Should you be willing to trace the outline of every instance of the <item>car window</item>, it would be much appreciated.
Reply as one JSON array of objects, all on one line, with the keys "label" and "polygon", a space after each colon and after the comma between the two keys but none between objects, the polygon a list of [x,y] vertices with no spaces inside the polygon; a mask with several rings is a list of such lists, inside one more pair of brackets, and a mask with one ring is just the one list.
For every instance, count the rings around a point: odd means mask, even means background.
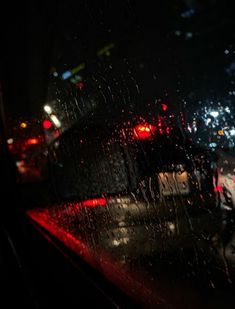
[{"label": "car window", "polygon": [[234,106],[235,91],[234,5],[231,1],[209,0],[205,1],[193,0],[156,1],[153,6],[148,2],[123,0],[118,2],[106,1],[71,1],[55,4],[56,9],[51,18],[54,26],[51,30],[53,41],[50,48],[50,69],[47,75],[47,96],[38,105],[38,126],[43,137],[43,156],[38,157],[37,166],[42,167],[40,180],[43,190],[41,205],[30,205],[27,215],[41,225],[139,304],[147,308],[159,306],[165,308],[223,308],[233,295],[234,281],[234,219],[235,201],[234,150],[235,143]]}]

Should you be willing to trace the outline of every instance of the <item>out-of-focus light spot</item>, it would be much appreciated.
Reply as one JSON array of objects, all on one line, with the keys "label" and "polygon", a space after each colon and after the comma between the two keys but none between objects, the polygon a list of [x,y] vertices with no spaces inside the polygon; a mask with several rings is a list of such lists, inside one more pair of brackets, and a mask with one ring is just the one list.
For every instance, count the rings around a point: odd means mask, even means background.
[{"label": "out-of-focus light spot", "polygon": [[58,77],[58,73],[57,72],[53,72],[53,76],[56,77]]},{"label": "out-of-focus light spot", "polygon": [[232,211],[234,209],[232,207],[225,205],[223,205],[223,209],[227,210],[228,211]]},{"label": "out-of-focus light spot", "polygon": [[72,76],[72,75],[71,71],[67,71],[62,74],[62,79],[65,80]]},{"label": "out-of-focus light spot", "polygon": [[171,130],[171,127],[166,127],[165,131],[167,135],[168,134],[169,134]]},{"label": "out-of-focus light spot", "polygon": [[22,160],[20,161],[16,161],[16,165],[18,170],[20,174],[23,174],[27,172],[27,170],[25,166],[25,162]]},{"label": "out-of-focus light spot", "polygon": [[11,152],[13,149],[13,144],[8,144],[8,148]]},{"label": "out-of-focus light spot", "polygon": [[50,129],[52,126],[52,122],[49,120],[47,119],[43,121],[43,128],[46,129]]},{"label": "out-of-focus light spot", "polygon": [[148,124],[141,124],[137,125],[134,129],[134,133],[136,138],[141,139],[146,139],[150,138],[155,131],[156,131],[156,127],[152,125]]},{"label": "out-of-focus light spot", "polygon": [[121,238],[112,240],[113,247],[114,246],[116,247],[120,245],[127,244],[129,241],[129,237],[123,237]]},{"label": "out-of-focus light spot", "polygon": [[185,18],[189,18],[193,16],[195,14],[195,10],[194,9],[190,9],[181,13],[181,17]]},{"label": "out-of-focus light spot", "polygon": [[224,52],[226,55],[229,54],[229,50],[227,49],[225,49]]},{"label": "out-of-focus light spot", "polygon": [[225,134],[224,130],[218,130],[218,135],[222,136],[226,135]]},{"label": "out-of-focus light spot", "polygon": [[112,43],[108,45],[98,51],[97,54],[98,56],[107,55],[105,56],[110,56],[110,51],[113,47],[114,48],[115,45]]},{"label": "out-of-focus light spot", "polygon": [[211,122],[211,118],[207,118],[206,121],[206,125],[207,125]]},{"label": "out-of-focus light spot", "polygon": [[221,185],[219,185],[214,188],[214,192],[222,192],[223,188]]},{"label": "out-of-focus light spot", "polygon": [[112,242],[114,246],[119,246],[120,244],[120,240],[114,239]]},{"label": "out-of-focus light spot", "polygon": [[219,112],[217,111],[211,111],[210,114],[212,116],[215,118],[217,118],[219,116]]},{"label": "out-of-focus light spot", "polygon": [[24,128],[28,128],[26,127],[28,126],[26,122],[22,122],[20,125],[20,127],[24,129]]},{"label": "out-of-focus light spot", "polygon": [[179,36],[183,33],[181,31],[177,30],[176,29],[175,34],[177,36]]},{"label": "out-of-focus light spot", "polygon": [[58,130],[56,130],[53,132],[53,136],[56,140],[57,136],[58,138],[59,136],[60,135]]},{"label": "out-of-focus light spot", "polygon": [[185,35],[186,40],[187,39],[191,39],[193,37],[193,33],[191,32],[186,32]]},{"label": "out-of-focus light spot", "polygon": [[104,198],[98,198],[96,199],[90,199],[82,202],[81,205],[87,207],[105,206],[107,203],[106,199]]},{"label": "out-of-focus light spot", "polygon": [[82,81],[82,76],[76,74],[73,78],[70,79],[70,81],[74,84],[79,83],[77,82]]},{"label": "out-of-focus light spot", "polygon": [[192,129],[190,125],[188,125],[187,128],[190,133],[192,132]]},{"label": "out-of-focus light spot", "polygon": [[85,67],[85,63],[82,63],[80,64],[76,67],[71,70],[71,73],[74,74],[81,70],[83,70]]},{"label": "out-of-focus light spot", "polygon": [[30,145],[35,145],[39,143],[39,140],[36,138],[31,138],[27,140],[27,144]]},{"label": "out-of-focus light spot", "polygon": [[233,136],[235,136],[235,129],[231,129],[230,131],[230,135]]},{"label": "out-of-focus light spot", "polygon": [[8,144],[12,144],[14,142],[13,138],[9,138],[7,141]]},{"label": "out-of-focus light spot", "polygon": [[48,114],[51,114],[52,112],[52,110],[50,106],[49,105],[45,105],[44,107],[44,111]]},{"label": "out-of-focus light spot", "polygon": [[76,88],[80,89],[81,91],[84,87],[84,83],[83,82],[80,82],[76,83]]},{"label": "out-of-focus light spot", "polygon": [[57,117],[57,116],[53,114],[50,116],[52,121],[56,127],[60,128],[61,127],[61,123]]},{"label": "out-of-focus light spot", "polygon": [[175,224],[172,222],[168,222],[168,226],[171,232],[174,232],[176,227],[175,228]]},{"label": "out-of-focus light spot", "polygon": [[213,148],[217,147],[217,143],[213,142],[209,144],[209,147]]},{"label": "out-of-focus light spot", "polygon": [[57,141],[54,143],[54,147],[57,148],[59,147],[60,143],[61,142]]},{"label": "out-of-focus light spot", "polygon": [[161,104],[162,108],[163,111],[167,111],[168,107],[166,104]]}]

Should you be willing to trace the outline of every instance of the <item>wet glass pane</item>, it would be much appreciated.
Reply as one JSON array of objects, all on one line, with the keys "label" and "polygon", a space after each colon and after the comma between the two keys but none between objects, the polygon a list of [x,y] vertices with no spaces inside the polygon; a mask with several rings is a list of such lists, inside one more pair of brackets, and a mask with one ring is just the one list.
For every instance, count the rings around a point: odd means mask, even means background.
[{"label": "wet glass pane", "polygon": [[[235,141],[234,107],[235,89],[234,4],[230,1],[209,0],[205,1],[191,0],[158,1],[153,5],[147,2],[123,0],[119,1],[71,1],[56,4],[56,12],[52,17],[54,24],[46,100],[40,105],[40,117],[39,124],[44,143],[31,160],[40,168],[40,185],[44,190],[39,199],[27,212],[28,216],[40,224],[137,302],[147,308],[157,306],[165,308],[223,308],[233,295],[234,276]],[[29,144],[38,144],[31,140]]]}]

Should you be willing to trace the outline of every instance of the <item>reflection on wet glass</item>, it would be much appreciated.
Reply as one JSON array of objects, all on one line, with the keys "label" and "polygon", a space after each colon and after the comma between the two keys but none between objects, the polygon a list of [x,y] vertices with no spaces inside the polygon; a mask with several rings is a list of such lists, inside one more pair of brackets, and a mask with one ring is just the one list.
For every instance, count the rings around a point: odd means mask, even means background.
[{"label": "reflection on wet glass", "polygon": [[[122,28],[111,36],[87,57],[83,39],[72,39],[72,47],[82,46],[85,50],[76,57],[68,45],[66,54],[62,55],[55,73],[51,73],[48,94],[48,103],[44,106],[45,118],[53,121],[53,126],[44,130],[48,146],[48,175],[58,202],[28,211],[28,215],[65,243],[70,248],[99,270],[128,294],[147,307],[158,305],[167,308],[185,308],[211,305],[220,308],[224,305],[223,300],[231,296],[230,291],[234,284],[235,243],[234,228],[235,187],[234,124],[234,45],[231,28],[225,39],[218,42],[212,29],[203,30],[200,23],[205,20],[204,14],[208,10],[198,1],[184,1],[184,8],[178,7],[174,13],[171,4],[162,9],[165,16],[171,16],[172,22],[162,30],[157,29],[154,18],[150,29],[143,21],[138,28],[133,20],[143,11],[136,5],[134,19],[130,6],[134,4],[130,1],[122,1],[127,16],[122,26],[129,25],[127,33]],[[113,14],[112,9],[104,18],[105,9],[98,9],[98,25],[95,31],[106,34],[115,31],[109,18]],[[219,15],[220,1],[207,1],[210,8]],[[147,7],[143,12],[143,20],[152,11]],[[153,43],[153,32],[157,38],[158,44]],[[89,12],[93,17],[94,7],[88,8]],[[221,20],[226,17],[221,13]]]}]

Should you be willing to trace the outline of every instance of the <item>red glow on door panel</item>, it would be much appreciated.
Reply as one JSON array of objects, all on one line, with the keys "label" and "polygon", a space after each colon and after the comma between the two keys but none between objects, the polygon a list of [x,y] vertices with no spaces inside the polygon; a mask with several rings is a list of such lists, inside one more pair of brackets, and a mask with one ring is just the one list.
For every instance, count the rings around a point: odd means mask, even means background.
[{"label": "red glow on door panel", "polygon": [[137,125],[134,129],[134,133],[136,138],[141,139],[146,139],[150,138],[155,131],[156,131],[156,127],[150,124],[141,124]]},{"label": "red glow on door panel", "polygon": [[[62,242],[65,246],[74,252],[78,257],[82,258],[90,265],[99,271],[102,270],[103,275],[113,283],[134,299],[137,299],[137,301],[148,300],[151,294],[151,290],[142,283],[137,277],[133,276],[133,273],[129,273],[123,266],[123,264],[116,259],[112,260],[110,253],[103,250],[100,252],[91,246],[88,241],[79,234],[77,228],[71,230],[70,222],[77,217],[73,210],[75,205],[56,205],[52,207],[44,209],[40,208],[27,211],[27,215],[32,223],[42,234],[46,239],[55,245],[54,241],[51,237],[52,235]],[[158,297],[153,303],[155,308],[159,302]],[[60,246],[56,246],[60,251]]]}]

